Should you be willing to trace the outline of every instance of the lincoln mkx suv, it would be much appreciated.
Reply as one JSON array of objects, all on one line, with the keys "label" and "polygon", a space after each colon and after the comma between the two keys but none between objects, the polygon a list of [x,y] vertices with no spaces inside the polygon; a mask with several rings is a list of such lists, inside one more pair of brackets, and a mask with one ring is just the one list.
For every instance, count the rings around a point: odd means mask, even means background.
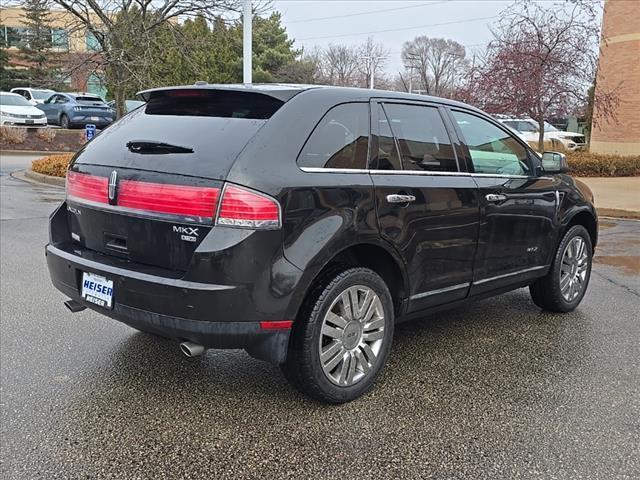
[{"label": "lincoln mkx suv", "polygon": [[139,98],[147,103],[112,125],[76,154],[67,173],[66,200],[51,216],[47,261],[53,284],[70,299],[65,303],[73,312],[89,308],[139,330],[175,340],[189,357],[211,349],[242,348],[256,358],[279,364],[288,380],[305,394],[324,402],[339,403],[355,399],[370,388],[389,357],[395,323],[414,318],[428,318],[439,310],[527,286],[536,306],[558,313],[574,310],[586,293],[597,236],[597,218],[589,188],[567,175],[564,155],[549,151],[540,156],[502,124],[471,106],[438,98],[365,89],[280,85],[197,85],[141,91]]}]

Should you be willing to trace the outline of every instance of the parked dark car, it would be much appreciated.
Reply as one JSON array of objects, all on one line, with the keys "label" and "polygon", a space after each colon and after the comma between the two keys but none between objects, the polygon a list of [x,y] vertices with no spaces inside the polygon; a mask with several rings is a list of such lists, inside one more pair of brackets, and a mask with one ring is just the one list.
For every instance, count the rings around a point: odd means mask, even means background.
[{"label": "parked dark car", "polygon": [[50,241],[45,250],[53,284],[71,299],[65,303],[74,312],[88,307],[143,331],[177,340],[188,357],[210,348],[244,348],[254,357],[279,364],[291,383],[309,396],[336,404],[354,399],[370,388],[387,360],[396,322],[427,317],[441,309],[528,286],[535,304],[553,312],[567,312],[576,308],[586,293],[597,236],[597,218],[589,188],[568,176],[562,154],[547,153],[541,158],[507,128],[475,108],[445,99],[374,90],[299,86],[202,86],[154,89],[139,94],[148,103],[102,133],[73,159],[67,177],[67,199],[50,218]]},{"label": "parked dark car", "polygon": [[99,97],[91,94],[83,93],[54,93],[43,103],[36,106],[45,113],[49,124],[59,125],[63,128],[83,127],[87,124],[92,124],[101,129],[106,127],[112,123],[115,118],[115,115],[111,108]]}]

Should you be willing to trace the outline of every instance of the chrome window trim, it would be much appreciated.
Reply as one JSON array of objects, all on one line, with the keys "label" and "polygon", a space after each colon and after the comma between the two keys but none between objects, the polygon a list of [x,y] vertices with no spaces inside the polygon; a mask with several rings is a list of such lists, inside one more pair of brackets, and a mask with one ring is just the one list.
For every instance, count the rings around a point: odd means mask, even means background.
[{"label": "chrome window trim", "polygon": [[387,170],[365,169],[347,169],[333,168],[311,167],[299,167],[304,173],[338,173],[343,174],[356,173],[360,174],[367,173],[374,175],[410,175],[433,176],[464,176],[490,178],[541,179],[551,177],[536,177],[524,175],[487,174],[483,173],[457,172],[418,171],[410,170]]},{"label": "chrome window trim", "polygon": [[479,285],[493,281],[517,275],[535,271],[547,268],[549,266],[547,265],[532,267],[525,269],[509,273],[487,278],[479,280],[473,282],[473,285]]},{"label": "chrome window trim", "polygon": [[446,287],[439,289],[428,291],[417,294],[412,295],[409,300],[415,300],[426,297],[439,294],[457,290],[470,287],[472,283],[466,282],[468,283],[459,284],[448,287]]}]

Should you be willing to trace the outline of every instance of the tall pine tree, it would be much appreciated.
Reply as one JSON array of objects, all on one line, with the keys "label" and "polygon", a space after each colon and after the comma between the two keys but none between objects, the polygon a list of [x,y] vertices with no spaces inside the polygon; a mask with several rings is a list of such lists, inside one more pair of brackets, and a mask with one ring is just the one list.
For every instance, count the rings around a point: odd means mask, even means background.
[{"label": "tall pine tree", "polygon": [[49,17],[48,0],[25,0],[23,6],[25,14],[26,41],[21,48],[21,55],[23,60],[30,65],[27,74],[29,84],[33,87],[46,87],[50,85],[54,79],[55,75],[54,69],[51,66],[50,50],[52,45],[52,40],[51,27]]}]

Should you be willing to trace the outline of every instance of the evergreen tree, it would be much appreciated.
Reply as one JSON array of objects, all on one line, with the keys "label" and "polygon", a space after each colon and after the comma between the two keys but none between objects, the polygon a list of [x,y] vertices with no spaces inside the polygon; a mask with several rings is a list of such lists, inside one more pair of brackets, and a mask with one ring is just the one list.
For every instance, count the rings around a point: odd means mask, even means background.
[{"label": "evergreen tree", "polygon": [[50,65],[51,29],[49,18],[48,0],[25,0],[23,6],[25,13],[25,25],[27,32],[26,41],[21,48],[21,56],[30,66],[27,74],[30,86],[37,87],[45,87],[49,86],[54,77],[54,72]]}]

